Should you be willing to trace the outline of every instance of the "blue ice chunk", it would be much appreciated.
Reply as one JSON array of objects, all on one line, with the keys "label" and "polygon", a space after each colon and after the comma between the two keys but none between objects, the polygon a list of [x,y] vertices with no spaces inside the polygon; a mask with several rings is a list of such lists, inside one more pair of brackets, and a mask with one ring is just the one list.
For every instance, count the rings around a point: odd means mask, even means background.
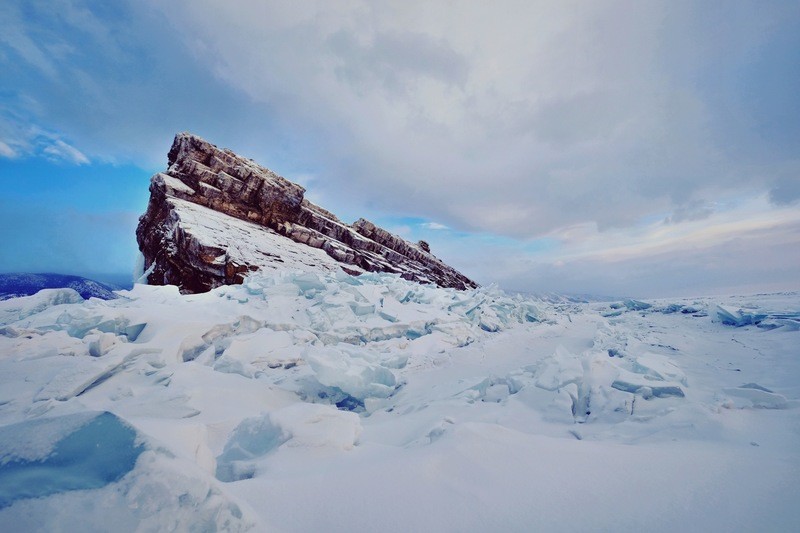
[{"label": "blue ice chunk", "polygon": [[361,302],[352,301],[347,303],[355,315],[359,316],[370,315],[375,313],[375,305],[367,303]]},{"label": "blue ice chunk", "polygon": [[392,323],[394,323],[398,322],[398,318],[397,317],[384,312],[383,311],[379,311],[378,313],[380,317]]},{"label": "blue ice chunk", "polygon": [[742,385],[738,388],[746,388],[758,390],[769,393],[775,392],[771,390],[756,383],[751,382]]},{"label": "blue ice chunk", "polygon": [[[59,439],[44,457],[16,457],[13,452],[0,453],[0,509],[10,506],[16,501],[31,498],[37,498],[74,490],[96,489],[117,481],[133,469],[137,459],[144,449],[143,445],[137,442],[137,432],[114,414],[104,412],[91,417],[76,428],[72,427],[66,435],[58,435]],[[64,424],[63,420],[55,418],[22,422],[0,428],[0,444],[12,439],[18,434],[30,434],[33,430],[45,435],[52,434],[47,425],[59,426]]]},{"label": "blue ice chunk", "polygon": [[625,307],[629,310],[634,311],[639,311],[648,309],[652,307],[652,304],[651,304],[637,300],[631,299],[626,299],[624,302]]},{"label": "blue ice chunk", "polygon": [[288,440],[289,436],[267,416],[246,419],[239,424],[226,444],[222,454],[217,459],[216,477],[221,481],[229,482],[252,478],[255,474],[255,465],[253,461],[276,449]]},{"label": "blue ice chunk", "polygon": [[300,290],[304,294],[325,290],[326,286],[315,274],[310,272],[308,273],[300,274],[294,277],[292,281]]},{"label": "blue ice chunk", "polygon": [[675,397],[683,398],[685,395],[683,391],[679,386],[673,385],[659,385],[655,384],[649,385],[643,385],[640,383],[634,383],[618,379],[612,382],[611,387],[621,391],[635,394],[647,390],[647,396],[653,396],[658,398]]},{"label": "blue ice chunk", "polygon": [[146,323],[140,323],[125,327],[122,333],[127,337],[128,341],[132,342],[136,341],[138,337],[147,325]]},{"label": "blue ice chunk", "polygon": [[749,325],[758,324],[762,321],[767,318],[767,314],[746,311],[740,308],[738,309],[726,306],[718,305],[717,308],[717,315],[719,319],[723,324],[737,327],[741,327]]},{"label": "blue ice chunk", "polygon": [[355,286],[362,285],[362,282],[354,276],[349,274],[342,270],[337,271],[335,277],[337,281],[347,284]]}]

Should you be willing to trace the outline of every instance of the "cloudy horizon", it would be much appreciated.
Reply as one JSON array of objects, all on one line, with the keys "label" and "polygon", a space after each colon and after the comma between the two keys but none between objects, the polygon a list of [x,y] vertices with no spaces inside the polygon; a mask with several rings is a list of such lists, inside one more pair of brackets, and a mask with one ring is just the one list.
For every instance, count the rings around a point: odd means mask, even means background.
[{"label": "cloudy horizon", "polygon": [[53,271],[84,274],[125,272],[133,268],[136,217],[144,211],[150,174],[163,169],[173,134],[187,130],[248,157],[309,189],[306,196],[348,221],[363,216],[411,240],[427,239],[436,255],[474,279],[514,290],[586,293],[646,297],[800,289],[800,34],[800,8],[796,2],[512,2],[485,4],[450,1],[420,2],[312,1],[289,4],[257,1],[25,2],[11,0],[0,7],[0,166],[5,194],[0,203],[0,238],[4,244],[0,271]]}]

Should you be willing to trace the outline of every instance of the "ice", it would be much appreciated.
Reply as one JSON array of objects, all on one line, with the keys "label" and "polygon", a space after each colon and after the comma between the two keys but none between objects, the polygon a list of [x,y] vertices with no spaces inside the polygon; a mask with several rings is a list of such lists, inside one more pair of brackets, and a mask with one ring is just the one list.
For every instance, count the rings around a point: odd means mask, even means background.
[{"label": "ice", "polygon": [[[337,271],[290,270],[254,273],[242,285],[221,287],[205,294],[181,295],[175,287],[136,286],[111,302],[92,300],[50,305],[24,317],[31,305],[8,304],[17,310],[0,332],[0,452],[11,464],[34,463],[52,454],[58,443],[107,411],[117,418],[110,427],[129,427],[141,451],[128,473],[102,486],[18,498],[0,510],[0,524],[12,531],[51,531],[76,523],[85,531],[107,530],[109,522],[118,530],[237,531],[510,529],[565,530],[614,529],[797,530],[800,514],[792,499],[800,489],[797,427],[800,392],[800,360],[797,356],[800,297],[797,293],[647,301],[647,309],[630,310],[624,299],[614,304],[507,294],[493,286],[464,292],[413,283],[391,274],[368,273],[355,277]],[[732,328],[704,312],[719,305],[741,316],[766,316],[756,327]],[[61,478],[45,468],[58,487]]]},{"label": "ice", "polygon": [[214,370],[220,372],[240,375],[247,378],[253,378],[256,374],[250,367],[228,355],[224,355],[219,358],[216,361],[213,365]]},{"label": "ice", "polygon": [[472,388],[471,391],[478,393],[474,395],[470,394],[469,397],[479,399],[484,402],[488,402],[499,403],[506,399],[512,394],[517,393],[517,388],[508,380],[504,378],[488,378]]},{"label": "ice", "polygon": [[51,307],[66,304],[72,304],[82,302],[84,300],[77,291],[67,288],[61,289],[43,289],[34,295],[16,298],[0,301],[0,326],[13,323],[41,312]]},{"label": "ice", "polygon": [[375,313],[375,305],[367,303],[359,302],[348,302],[349,306],[355,315],[360,316],[369,315]]},{"label": "ice", "polygon": [[746,311],[740,308],[738,309],[728,306],[718,305],[716,311],[717,316],[722,323],[728,325],[736,327],[741,327],[760,323],[760,322],[768,316],[765,314]]},{"label": "ice", "polygon": [[652,307],[652,304],[645,302],[637,300],[631,299],[626,299],[623,303],[626,308],[631,311],[641,311],[649,309]]},{"label": "ice", "polygon": [[146,326],[146,323],[137,323],[139,324],[126,325],[121,328],[120,333],[126,337],[128,341],[132,342],[136,342],[139,336],[144,330]]},{"label": "ice", "polygon": [[687,379],[684,372],[668,357],[662,355],[646,352],[634,360],[630,366],[632,371],[642,375],[646,379],[665,381],[677,381],[687,386]]},{"label": "ice", "polygon": [[[118,342],[118,337],[112,333],[99,333],[92,336],[91,340],[89,342],[89,354],[93,357],[100,357],[108,353]],[[87,340],[85,336],[83,340]]]},{"label": "ice", "polygon": [[[0,509],[11,505],[16,501],[29,498],[38,498],[61,492],[99,488],[116,481],[132,470],[138,457],[143,450],[143,446],[137,442],[135,431],[116,416],[108,412],[91,415],[81,414],[68,416],[63,419],[43,419],[0,427]],[[19,441],[34,445],[21,448]]]},{"label": "ice", "polygon": [[385,398],[393,393],[397,385],[397,381],[391,370],[379,364],[375,355],[354,352],[352,348],[346,345],[320,347],[309,348],[302,356],[313,370],[318,381],[324,385],[336,388],[358,400],[362,401],[369,397]]},{"label": "ice", "polygon": [[624,392],[637,393],[646,399],[653,397],[661,398],[670,397],[684,397],[685,395],[680,386],[674,384],[662,383],[657,383],[641,379],[639,376],[628,374],[627,373],[616,380],[610,385],[614,388]]},{"label": "ice", "polygon": [[738,407],[750,407],[772,409],[784,409],[788,407],[789,403],[785,397],[755,383],[748,383],[739,387],[722,389],[724,393],[733,398],[734,405]]},{"label": "ice", "polygon": [[[530,365],[514,371],[504,378],[485,381],[477,387],[481,398],[488,395],[501,399],[506,395],[502,389],[494,388],[499,384],[506,384],[509,396],[525,390],[522,396],[531,399],[539,397],[547,400],[546,416],[552,421],[569,420],[582,424],[593,422],[618,423],[635,414],[635,396],[648,400],[654,398],[684,398],[685,394],[683,389],[687,384],[686,374],[670,358],[663,355],[647,352],[635,357],[625,354],[619,346],[627,342],[625,335],[607,326],[598,328],[591,348],[576,354],[561,346],[557,347],[554,354],[544,359],[537,365]],[[529,388],[531,384],[542,390],[552,393],[549,398],[541,393],[533,395]]]},{"label": "ice", "polygon": [[[57,482],[35,487],[32,493],[39,497],[16,499],[10,506],[0,509],[0,522],[7,531],[57,531],[77,527],[82,531],[108,531],[110,527],[116,531],[226,531],[237,532],[252,531],[255,523],[249,512],[232,501],[215,480],[203,478],[191,463],[178,460],[160,449],[149,449],[129,440],[128,426],[105,416],[90,429],[102,434],[83,433],[66,439],[75,451],[86,452],[82,457],[74,457],[75,463],[68,461],[47,471],[39,469],[45,482]],[[122,470],[130,465],[134,461],[133,469],[123,474]],[[14,487],[15,493],[27,485],[21,484]],[[44,489],[60,489],[48,495]],[[52,470],[67,468],[58,474]]]},{"label": "ice", "polygon": [[306,273],[301,275],[293,276],[292,279],[293,283],[299,287],[301,293],[309,297],[313,296],[317,291],[321,291],[326,288],[325,284],[321,282],[318,276],[312,273]]},{"label": "ice", "polygon": [[282,446],[293,448],[326,448],[348,451],[357,444],[361,431],[359,417],[353,413],[340,411],[330,406],[315,404],[297,404],[268,414],[246,419],[233,431],[225,446],[223,453],[217,458],[216,477],[222,481],[229,482],[253,478],[256,473],[260,459]]},{"label": "ice", "polygon": [[116,304],[97,300],[89,300],[82,306],[63,305],[49,306],[37,312],[18,319],[14,324],[15,328],[28,330],[38,333],[44,333],[50,331],[65,331],[72,337],[82,339],[88,335],[95,333],[112,333],[118,336],[125,337],[126,341],[135,342],[146,327],[146,322],[134,322],[129,318],[121,315],[115,311]]},{"label": "ice", "polygon": [[792,331],[792,332],[800,330],[800,319],[796,318],[772,318],[761,321],[758,325],[759,328],[766,329],[774,329],[781,328],[781,331],[786,332]]},{"label": "ice", "polygon": [[273,423],[270,417],[266,416],[244,420],[234,431],[227,443],[223,452],[217,459],[216,476],[219,480],[228,482],[252,478],[255,473],[255,466],[253,460],[263,456],[278,447],[289,439],[289,435],[285,433],[281,427]]},{"label": "ice", "polygon": [[120,370],[126,359],[112,360],[76,357],[69,365],[65,366],[41,388],[34,398],[36,402],[51,399],[62,401],[78,396],[99,383],[107,379]]},{"label": "ice", "polygon": [[579,358],[572,354],[562,346],[558,346],[555,352],[549,359],[545,360],[536,374],[536,386],[545,390],[554,391],[570,383],[574,383],[580,380],[583,376],[583,366]]},{"label": "ice", "polygon": [[345,451],[352,450],[357,444],[362,431],[360,417],[355,413],[338,410],[330,405],[300,403],[272,412],[269,417],[289,436],[284,445],[289,448],[324,448]]}]

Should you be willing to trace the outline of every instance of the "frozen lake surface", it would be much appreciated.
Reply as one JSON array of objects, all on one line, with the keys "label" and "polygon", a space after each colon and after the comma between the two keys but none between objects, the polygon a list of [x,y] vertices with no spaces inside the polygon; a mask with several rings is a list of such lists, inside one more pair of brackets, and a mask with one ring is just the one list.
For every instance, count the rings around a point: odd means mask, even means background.
[{"label": "frozen lake surface", "polygon": [[796,293],[725,297],[589,303],[508,295],[492,287],[463,292],[418,285],[393,276],[305,273],[277,273],[199,295],[180,295],[175,287],[136,286],[115,300],[83,299],[71,289],[54,289],[0,303],[0,530],[51,531],[70,524],[83,531],[191,530],[214,531],[469,531],[504,530],[800,531],[800,365],[800,295]]}]

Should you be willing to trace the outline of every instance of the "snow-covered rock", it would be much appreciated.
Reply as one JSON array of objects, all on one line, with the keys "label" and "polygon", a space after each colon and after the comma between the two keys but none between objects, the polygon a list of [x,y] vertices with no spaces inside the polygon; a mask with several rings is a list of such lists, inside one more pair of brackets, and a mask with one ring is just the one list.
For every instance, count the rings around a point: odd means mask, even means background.
[{"label": "snow-covered rock", "polygon": [[203,292],[220,285],[241,283],[247,274],[256,271],[285,270],[314,268],[326,271],[345,271],[358,274],[366,271],[399,273],[407,279],[460,289],[475,288],[477,284],[444,263],[418,244],[408,242],[361,218],[350,226],[329,212],[304,198],[305,189],[250,160],[219,148],[189,133],[181,133],[176,136],[169,154],[169,169],[152,177],[150,203],[137,228],[137,239],[144,258],[145,277],[150,284],[175,284],[185,293]]}]

